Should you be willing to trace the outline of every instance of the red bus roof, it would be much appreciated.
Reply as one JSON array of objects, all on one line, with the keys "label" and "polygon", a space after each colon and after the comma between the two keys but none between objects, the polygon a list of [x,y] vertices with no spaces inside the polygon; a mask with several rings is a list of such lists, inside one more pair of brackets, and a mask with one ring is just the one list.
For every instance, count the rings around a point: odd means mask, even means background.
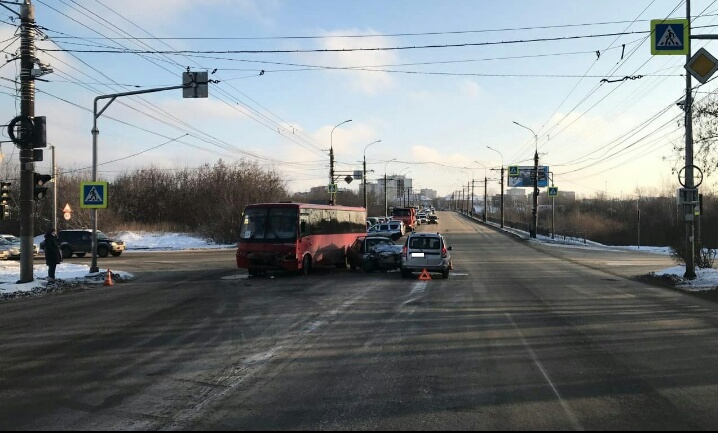
[{"label": "red bus roof", "polygon": [[285,207],[292,208],[315,209],[338,210],[346,210],[359,211],[366,212],[366,209],[362,207],[352,207],[336,205],[319,204],[315,204],[295,202],[275,202],[273,203],[256,203],[247,205],[246,208],[265,207]]}]

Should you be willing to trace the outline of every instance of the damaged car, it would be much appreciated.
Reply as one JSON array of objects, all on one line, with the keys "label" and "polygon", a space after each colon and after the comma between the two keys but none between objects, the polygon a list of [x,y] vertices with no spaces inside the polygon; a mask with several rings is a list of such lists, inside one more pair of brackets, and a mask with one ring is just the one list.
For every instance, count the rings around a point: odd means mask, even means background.
[{"label": "damaged car", "polygon": [[360,268],[367,272],[392,270],[397,269],[401,266],[401,258],[402,246],[395,244],[390,238],[377,236],[359,236],[347,251],[347,262],[352,270]]}]

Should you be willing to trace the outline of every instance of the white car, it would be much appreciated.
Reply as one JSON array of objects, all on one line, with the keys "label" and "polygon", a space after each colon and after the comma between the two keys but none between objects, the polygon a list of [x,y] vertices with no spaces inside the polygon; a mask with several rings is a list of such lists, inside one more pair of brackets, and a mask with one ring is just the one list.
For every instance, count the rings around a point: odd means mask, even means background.
[{"label": "white car", "polygon": [[[8,252],[8,258],[20,258],[20,245],[21,241],[19,237],[9,234],[0,234],[0,240],[6,241],[8,245],[2,245],[4,250]],[[34,256],[39,255],[39,244],[33,244],[33,252]]]}]

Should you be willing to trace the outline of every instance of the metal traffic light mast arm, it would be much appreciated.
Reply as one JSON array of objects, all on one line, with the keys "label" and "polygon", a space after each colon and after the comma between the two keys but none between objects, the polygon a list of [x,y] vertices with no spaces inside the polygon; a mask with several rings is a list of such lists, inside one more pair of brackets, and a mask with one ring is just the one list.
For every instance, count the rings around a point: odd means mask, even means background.
[{"label": "metal traffic light mast arm", "polygon": [[[93,182],[97,182],[97,168],[98,162],[97,155],[98,139],[99,131],[97,127],[97,120],[112,103],[116,98],[120,97],[159,92],[164,91],[181,89],[196,86],[194,81],[189,83],[180,85],[126,92],[98,96],[94,98],[93,121],[93,125],[92,134],[93,138],[92,177]],[[92,261],[90,269],[90,273],[95,273],[100,272],[97,263],[97,209],[93,208],[92,212]],[[98,113],[98,102],[104,99],[109,99],[109,100]]]}]

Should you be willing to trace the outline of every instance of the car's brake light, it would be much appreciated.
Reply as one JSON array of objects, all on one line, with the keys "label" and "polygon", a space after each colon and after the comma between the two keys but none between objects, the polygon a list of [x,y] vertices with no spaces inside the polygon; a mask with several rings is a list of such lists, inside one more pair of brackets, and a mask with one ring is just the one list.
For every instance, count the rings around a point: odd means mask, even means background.
[{"label": "car's brake light", "polygon": [[402,251],[402,255],[405,257],[407,257],[408,250],[407,246],[403,246]]},{"label": "car's brake light", "polygon": [[446,258],[447,256],[447,251],[446,247],[442,247],[441,254],[442,258]]}]

